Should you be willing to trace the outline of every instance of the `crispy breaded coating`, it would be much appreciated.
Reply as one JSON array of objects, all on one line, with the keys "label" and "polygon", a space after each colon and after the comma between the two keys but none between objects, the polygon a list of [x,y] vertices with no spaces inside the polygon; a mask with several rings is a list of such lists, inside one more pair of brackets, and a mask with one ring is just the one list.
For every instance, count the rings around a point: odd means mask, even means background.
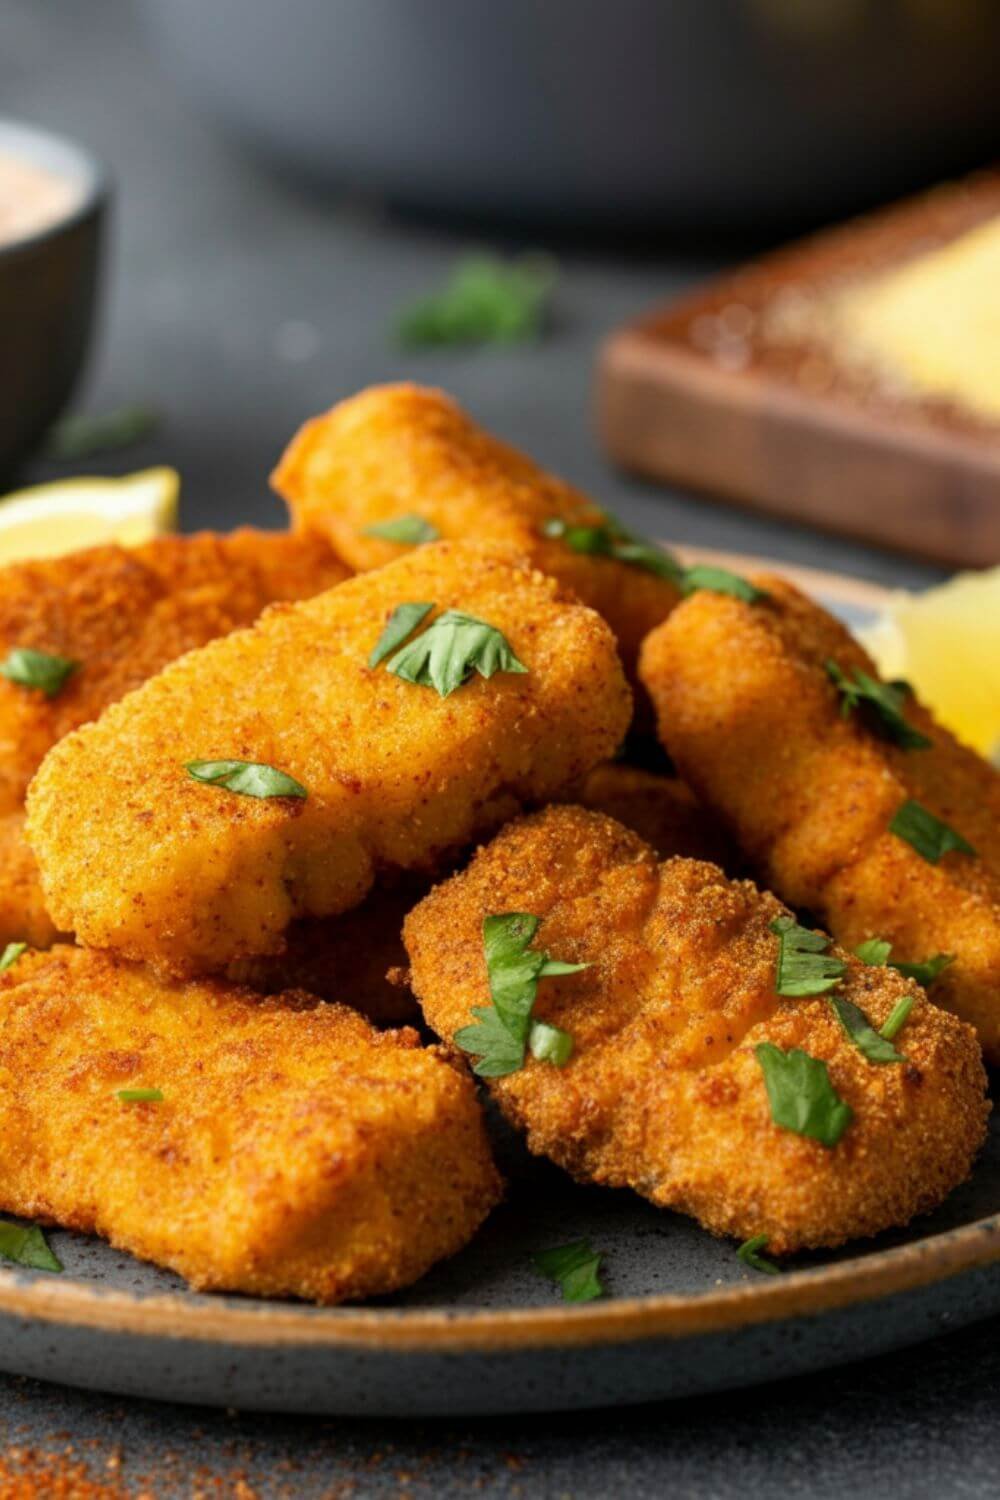
[{"label": "crispy breaded coating", "polygon": [[[858,668],[877,679],[875,665],[840,623],[784,581],[759,579],[772,598],[754,605],[709,592],[695,594],[644,644],[641,673],[657,709],[662,741],[697,795],[727,822],[764,881],[792,905],[809,910],[848,948],[876,936],[893,943],[892,959],[919,963],[941,952],[957,956],[933,984],[933,999],[975,1025],[988,1060],[1000,1063],[1000,776],[988,763],[961,745],[911,696],[905,704],[906,721],[933,741],[932,748],[904,749],[880,736],[862,713],[841,713],[841,699],[824,666],[831,659],[848,675]],[[964,837],[978,853],[949,852],[933,865],[888,826],[905,801],[913,799]]]},{"label": "crispy breaded coating", "polygon": [[32,776],[50,747],[185,652],[254,621],[266,605],[278,599],[304,599],[341,581],[349,571],[320,539],[244,529],[223,537],[211,533],[163,537],[131,550],[115,546],[90,549],[53,559],[0,567],[0,661],[15,647],[25,647],[79,662],[78,668],[53,699],[0,677],[0,814],[19,809]]},{"label": "crispy breaded coating", "polygon": [[[29,793],[29,831],[52,918],[88,946],[109,948],[175,973],[219,972],[236,959],[283,952],[285,928],[296,918],[332,916],[360,904],[380,871],[429,870],[452,849],[499,825],[527,802],[547,800],[613,751],[627,727],[631,701],[609,629],[601,619],[504,547],[440,542],[301,604],[272,608],[255,628],[230,635],[186,656],[50,752]],[[473,677],[446,698],[367,661],[395,607],[416,600],[470,614],[501,631],[527,671]],[[263,763],[289,774],[308,790],[308,798],[254,799],[197,781],[184,768],[191,761],[221,759]]]},{"label": "crispy breaded coating", "polygon": [[[409,1031],[377,1034],[357,1012],[298,993],[268,1001],[222,982],[162,983],[138,966],[64,945],[45,955],[26,955],[0,979],[0,1206],[7,1211],[102,1236],[119,1248],[179,1272],[193,1287],[333,1303],[388,1292],[417,1280],[434,1262],[463,1248],[497,1200],[500,1189],[475,1092],[468,1079]],[[158,1089],[161,1102],[126,1102],[117,1095],[127,1089]]]},{"label": "crispy breaded coating", "polygon": [[446,393],[414,384],[371,387],[304,425],[288,447],[271,480],[288,504],[297,525],[324,534],[349,565],[359,571],[381,566],[408,550],[403,544],[368,534],[369,527],[409,515],[420,515],[442,538],[504,541],[514,545],[538,567],[568,587],[609,622],[617,638],[626,670],[633,674],[641,639],[668,614],[680,597],[673,584],[638,566],[573,550],[565,541],[544,536],[543,526],[554,518],[585,528],[602,525],[604,515],[592,500],[482,429]]},{"label": "crispy breaded coating", "polygon": [[392,887],[375,889],[358,907],[335,917],[294,922],[287,932],[287,946],[281,955],[238,960],[228,967],[228,978],[262,993],[273,994],[300,988],[321,998],[349,1004],[378,1026],[398,1025],[419,1019],[419,1009],[402,976],[408,963],[401,933],[405,916],[429,890],[428,880],[408,876]]},{"label": "crispy breaded coating", "polygon": [[707,860],[732,873],[740,866],[741,859],[726,831],[712,813],[702,806],[682,779],[662,775],[615,760],[596,767],[564,799],[613,818],[635,832],[663,858],[678,856]]},{"label": "crispy breaded coating", "polygon": [[25,941],[33,948],[48,948],[59,934],[46,909],[36,861],[25,836],[24,828],[25,816],[23,812],[0,814],[0,952],[10,942]]},{"label": "crispy breaded coating", "polygon": [[[765,1234],[772,1253],[833,1244],[900,1224],[935,1206],[966,1176],[986,1131],[985,1078],[973,1030],[933,1005],[911,980],[851,959],[839,992],[879,1028],[904,995],[920,996],[895,1042],[906,1064],[874,1065],[848,1039],[825,998],[782,999],[774,992],[778,941],[768,924],[785,911],[776,898],[701,862],[677,858],[662,864],[638,836],[602,815],[570,807],[552,807],[508,825],[465,870],[434,890],[404,924],[414,988],[430,1025],[447,1041],[472,1020],[472,1007],[491,1004],[481,928],[486,915],[523,911],[542,918],[532,946],[560,960],[591,965],[580,973],[541,981],[533,1015],[571,1033],[574,1053],[562,1068],[528,1055],[521,1069],[487,1082],[508,1119],[526,1131],[530,1150],[547,1155],[582,1181],[632,1188],[658,1205],[690,1213],[713,1232],[743,1237]],[[855,1116],[833,1148],[773,1124],[764,1077],[753,1048],[763,1042],[802,1049],[826,1064],[831,1084]]]}]

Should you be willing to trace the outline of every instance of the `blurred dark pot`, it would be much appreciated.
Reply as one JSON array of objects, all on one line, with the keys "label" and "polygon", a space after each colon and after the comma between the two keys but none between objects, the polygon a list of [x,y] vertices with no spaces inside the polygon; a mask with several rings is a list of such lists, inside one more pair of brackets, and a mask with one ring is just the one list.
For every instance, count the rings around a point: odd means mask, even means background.
[{"label": "blurred dark pot", "polygon": [[1000,8],[986,0],[589,0],[210,0],[141,0],[161,56],[209,111],[258,152],[320,183],[352,186],[439,211],[637,227],[714,225],[746,229],[768,222],[829,218],[984,158],[1000,141],[1000,97],[994,74],[1000,46]]},{"label": "blurred dark pot", "polygon": [[70,142],[18,122],[0,119],[0,150],[68,178],[80,188],[78,196],[62,217],[33,235],[0,246],[0,476],[6,477],[36,445],[67,403],[83,367],[93,329],[103,221],[109,191],[104,172],[93,158]]}]

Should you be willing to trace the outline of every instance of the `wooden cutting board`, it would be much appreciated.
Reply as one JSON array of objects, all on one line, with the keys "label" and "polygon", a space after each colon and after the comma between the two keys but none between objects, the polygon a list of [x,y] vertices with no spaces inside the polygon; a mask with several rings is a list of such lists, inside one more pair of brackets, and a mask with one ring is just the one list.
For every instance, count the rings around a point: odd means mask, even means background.
[{"label": "wooden cutting board", "polygon": [[1000,561],[1000,425],[978,419],[950,404],[894,393],[838,363],[831,351],[813,338],[775,341],[768,333],[778,298],[812,296],[851,278],[891,268],[1000,213],[999,169],[928,193],[774,253],[616,332],[602,350],[598,378],[598,417],[602,438],[614,460],[628,468],[776,515],[955,566],[986,566]]}]

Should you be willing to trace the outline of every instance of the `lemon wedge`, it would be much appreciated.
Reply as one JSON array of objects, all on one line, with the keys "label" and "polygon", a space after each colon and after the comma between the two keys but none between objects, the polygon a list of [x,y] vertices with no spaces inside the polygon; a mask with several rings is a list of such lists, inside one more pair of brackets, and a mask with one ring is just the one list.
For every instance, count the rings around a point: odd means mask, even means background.
[{"label": "lemon wedge", "polygon": [[942,723],[964,742],[996,762],[1000,753],[1000,566],[985,571],[964,573],[921,594],[893,593],[881,618],[859,634],[885,678],[905,677]]},{"label": "lemon wedge", "polygon": [[138,545],[176,528],[180,479],[175,469],[158,466],[119,478],[81,477],[34,486],[0,498],[0,565],[62,555],[82,548],[113,543],[128,546]]}]

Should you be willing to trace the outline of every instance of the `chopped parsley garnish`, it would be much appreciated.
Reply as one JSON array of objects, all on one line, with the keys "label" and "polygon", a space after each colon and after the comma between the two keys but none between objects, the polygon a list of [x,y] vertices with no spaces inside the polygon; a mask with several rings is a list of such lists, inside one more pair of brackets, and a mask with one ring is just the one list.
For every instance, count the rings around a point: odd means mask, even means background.
[{"label": "chopped parsley garnish", "polygon": [[914,980],[926,988],[938,977],[943,970],[955,961],[955,954],[939,953],[926,960],[918,962],[891,961],[891,943],[875,937],[859,945],[855,951],[857,957],[867,964],[878,966],[888,965],[904,976]]},{"label": "chopped parsley garnish", "polygon": [[737,1250],[737,1258],[745,1265],[757,1271],[769,1274],[780,1274],[780,1267],[773,1262],[763,1256],[760,1252],[767,1247],[768,1237],[764,1234],[759,1234],[747,1240]]},{"label": "chopped parsley garnish", "polygon": [[164,1098],[162,1091],[156,1088],[128,1088],[117,1091],[117,1098],[125,1103],[142,1102],[162,1102]]},{"label": "chopped parsley garnish", "polygon": [[902,1063],[907,1059],[892,1047],[890,1040],[872,1027],[860,1009],[851,1002],[841,996],[830,996],[830,1003],[845,1033],[867,1060],[876,1064]]},{"label": "chopped parsley garnish", "polygon": [[51,1249],[42,1231],[36,1226],[21,1226],[7,1220],[0,1220],[0,1257],[27,1268],[59,1272],[64,1268]]},{"label": "chopped parsley garnish", "polygon": [[883,966],[887,963],[891,950],[891,943],[878,938],[872,938],[859,945],[855,950],[855,956],[864,963],[871,966]]},{"label": "chopped parsley garnish", "polygon": [[564,1030],[549,1023],[533,1020],[529,1033],[529,1048],[533,1057],[540,1061],[548,1061],[557,1066],[564,1066],[572,1055],[574,1045],[572,1036]]},{"label": "chopped parsley garnish", "polygon": [[437,540],[440,534],[434,525],[417,514],[407,514],[397,518],[374,524],[366,528],[363,534],[407,545],[417,545]]},{"label": "chopped parsley garnish", "polygon": [[555,263],[549,256],[533,254],[506,261],[497,256],[480,254],[459,260],[442,290],[415,303],[398,321],[398,338],[407,346],[439,346],[494,342],[507,343],[537,338],[541,331],[548,302],[557,278]]},{"label": "chopped parsley garnish", "polygon": [[12,967],[27,949],[28,945],[24,942],[11,942],[6,945],[0,958],[0,974]]},{"label": "chopped parsley garnish", "polygon": [[755,603],[765,600],[769,597],[766,592],[742,577],[724,568],[708,565],[697,564],[684,569],[680,585],[683,594],[687,596],[700,590],[730,595],[747,603]]},{"label": "chopped parsley garnish", "polygon": [[368,660],[368,668],[374,668],[399,648],[406,639],[434,607],[433,602],[410,602],[395,607]]},{"label": "chopped parsley garnish", "polygon": [[914,800],[908,800],[902,804],[889,824],[889,830],[911,845],[919,855],[932,864],[937,864],[943,855],[951,850],[974,856],[977,852],[961,835]]},{"label": "chopped parsley garnish", "polygon": [[4,662],[0,664],[0,675],[20,686],[40,691],[49,699],[58,695],[67,681],[78,668],[79,662],[29,648],[18,647],[11,650]]},{"label": "chopped parsley garnish", "polygon": [[767,599],[766,592],[726,569],[704,564],[696,564],[686,568],[662,548],[628,532],[615,517],[605,513],[602,525],[581,525],[568,522],[558,517],[549,518],[542,526],[542,533],[547,537],[564,541],[571,549],[580,553],[602,556],[643,568],[674,584],[684,596],[703,590],[728,594],[750,603]]},{"label": "chopped parsley garnish", "polygon": [[522,674],[529,670],[517,657],[502,633],[486,622],[460,611],[450,610],[437,617],[430,626],[398,650],[385,665],[387,670],[405,681],[436,690],[441,697],[447,697],[476,673],[487,679],[499,672]]},{"label": "chopped parsley garnish", "polygon": [[785,915],[776,918],[769,924],[770,930],[780,938],[775,983],[776,993],[785,997],[799,997],[823,994],[835,988],[846,971],[846,963],[828,954],[831,939],[822,934],[810,931],[799,925],[793,917]]},{"label": "chopped parsley garnish", "polygon": [[543,524],[542,533],[548,538],[561,540],[574,551],[583,554],[604,556],[642,568],[680,587],[684,570],[676,560],[663,549],[650,542],[634,537],[612,516],[605,514],[603,523],[594,525],[582,525],[568,522],[558,517],[552,517]]},{"label": "chopped parsley garnish", "polygon": [[907,685],[900,682],[881,683],[859,668],[853,668],[853,679],[847,677],[834,660],[828,659],[825,664],[827,673],[841,695],[841,715],[846,719],[854,709],[864,713],[870,726],[883,737],[905,749],[921,749],[930,747],[933,741],[911,725],[904,716],[903,707],[909,690]]},{"label": "chopped parsley garnish", "polygon": [[904,976],[914,980],[925,988],[929,987],[944,969],[954,962],[956,954],[939,953],[924,961],[909,963],[901,961],[892,961],[891,966]]},{"label": "chopped parsley garnish", "polygon": [[101,415],[76,414],[65,418],[53,426],[46,439],[46,455],[57,460],[76,460],[129,447],[153,434],[158,424],[158,417],[151,409],[136,405],[122,407]]},{"label": "chopped parsley garnish", "polygon": [[535,1267],[545,1276],[559,1285],[565,1302],[584,1302],[600,1297],[604,1292],[599,1273],[603,1253],[593,1249],[588,1240],[584,1239],[566,1245],[538,1252],[532,1256]]},{"label": "chopped parsley garnish", "polygon": [[307,789],[285,772],[264,763],[250,763],[238,760],[201,760],[185,764],[185,769],[196,780],[220,787],[237,794],[258,799],[287,797],[305,799],[308,795]]},{"label": "chopped parsley garnish", "polygon": [[853,1118],[853,1111],[837,1094],[830,1081],[826,1064],[797,1047],[785,1052],[773,1043],[760,1043],[753,1050],[763,1073],[774,1124],[798,1134],[814,1139],[829,1149],[836,1145]]},{"label": "chopped parsley garnish", "polygon": [[541,919],[528,913],[508,913],[488,916],[483,920],[483,939],[492,1005],[472,1008],[477,1023],[460,1029],[454,1037],[459,1048],[480,1058],[473,1070],[482,1077],[499,1077],[521,1069],[528,1046],[538,1059],[564,1065],[572,1051],[572,1039],[557,1027],[531,1020],[540,979],[585,970],[589,964],[573,964],[551,959],[547,953],[528,948],[538,929]]},{"label": "chopped parsley garnish", "polygon": [[882,1037],[890,1041],[897,1035],[907,1020],[915,1002],[915,997],[910,995],[902,998],[895,1007],[880,1030]]}]

